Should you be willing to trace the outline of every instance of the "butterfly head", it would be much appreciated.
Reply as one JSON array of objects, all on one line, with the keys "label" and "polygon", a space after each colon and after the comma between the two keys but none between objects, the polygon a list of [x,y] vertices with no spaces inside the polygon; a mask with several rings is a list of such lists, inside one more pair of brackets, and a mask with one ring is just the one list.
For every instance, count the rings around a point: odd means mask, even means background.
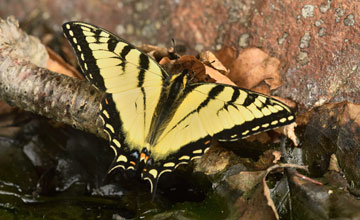
[{"label": "butterfly head", "polygon": [[150,152],[146,149],[148,148],[143,148],[142,152],[140,154],[139,162],[141,163],[145,163],[143,164],[145,165],[149,163],[150,165],[152,161],[150,157]]}]

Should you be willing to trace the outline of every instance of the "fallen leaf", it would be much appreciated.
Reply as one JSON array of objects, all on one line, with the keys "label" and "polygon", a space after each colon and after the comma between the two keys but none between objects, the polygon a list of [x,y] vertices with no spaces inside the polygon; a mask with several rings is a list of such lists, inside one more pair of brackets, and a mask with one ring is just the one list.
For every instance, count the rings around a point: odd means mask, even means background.
[{"label": "fallen leaf", "polygon": [[216,70],[223,74],[227,75],[228,71],[228,70],[217,58],[213,53],[209,51],[205,51],[200,53],[200,61],[204,63],[204,64],[212,67]]},{"label": "fallen leaf", "polygon": [[46,49],[49,55],[49,58],[46,65],[46,68],[54,72],[60,73],[68,76],[77,78],[84,79],[83,75],[77,71],[74,67],[66,63],[60,56],[50,49],[51,48],[46,47]]},{"label": "fallen leaf", "polygon": [[295,127],[297,126],[296,122],[294,122],[286,126],[282,127],[282,131],[281,133],[286,135],[293,143],[295,147],[298,146],[298,142],[299,142],[297,137],[295,133]]},{"label": "fallen leaf", "polygon": [[230,85],[237,86],[234,82],[233,82],[227,77],[216,70],[210,67],[205,65],[206,75],[207,75],[217,83]]},{"label": "fallen leaf", "polygon": [[306,170],[308,169],[304,166],[299,165],[295,164],[277,164],[273,166],[272,166],[267,169],[265,174],[262,180],[262,182],[264,189],[264,194],[267,200],[268,207],[269,206],[270,206],[274,213],[277,220],[279,219],[279,215],[277,211],[276,207],[271,197],[271,194],[268,186],[266,182],[266,178],[269,173],[279,168],[293,168]]},{"label": "fallen leaf", "polygon": [[236,58],[237,50],[233,47],[225,47],[215,52],[215,55],[224,66],[229,70],[232,64]]},{"label": "fallen leaf", "polygon": [[267,54],[261,50],[257,48],[249,48],[241,52],[236,59],[232,64],[230,68],[229,78],[233,81],[239,86],[245,88],[251,89],[255,87],[263,81],[269,86],[271,90],[278,88],[281,84],[281,78],[279,72],[279,68],[280,62],[277,58],[271,57]]},{"label": "fallen leaf", "polygon": [[178,58],[174,64],[173,72],[174,70],[178,72],[183,70],[186,69],[190,71],[190,74],[192,74],[194,81],[194,82],[199,81],[205,82],[209,82],[209,78],[206,73],[205,66],[205,65],[193,56],[187,55],[185,55]]}]

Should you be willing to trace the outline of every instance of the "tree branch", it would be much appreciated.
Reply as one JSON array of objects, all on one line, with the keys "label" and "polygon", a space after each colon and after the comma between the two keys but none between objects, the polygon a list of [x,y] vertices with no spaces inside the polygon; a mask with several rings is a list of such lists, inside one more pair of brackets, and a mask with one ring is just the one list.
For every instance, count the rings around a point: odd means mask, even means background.
[{"label": "tree branch", "polygon": [[[20,30],[15,22],[9,19],[6,21],[0,21],[0,32],[1,36],[0,47],[0,99],[12,105],[31,112],[71,125],[75,128],[89,132],[101,137],[107,139],[107,135],[103,131],[103,126],[101,121],[98,116],[100,103],[104,93],[94,88],[89,82],[59,74],[33,64],[23,58],[24,55],[34,59],[31,55],[38,54],[40,46],[33,46],[41,43],[37,40],[26,47],[22,46],[25,40],[20,40],[24,38],[30,39],[28,35]],[[17,36],[17,38],[10,37]]]}]

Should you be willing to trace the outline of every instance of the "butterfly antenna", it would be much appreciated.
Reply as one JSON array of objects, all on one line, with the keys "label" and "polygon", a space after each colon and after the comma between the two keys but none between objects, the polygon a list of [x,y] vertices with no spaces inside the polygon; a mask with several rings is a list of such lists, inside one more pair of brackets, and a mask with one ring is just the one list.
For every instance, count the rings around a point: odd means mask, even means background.
[{"label": "butterfly antenna", "polygon": [[173,45],[174,51],[175,55],[176,53],[176,42],[174,38],[171,39]]}]

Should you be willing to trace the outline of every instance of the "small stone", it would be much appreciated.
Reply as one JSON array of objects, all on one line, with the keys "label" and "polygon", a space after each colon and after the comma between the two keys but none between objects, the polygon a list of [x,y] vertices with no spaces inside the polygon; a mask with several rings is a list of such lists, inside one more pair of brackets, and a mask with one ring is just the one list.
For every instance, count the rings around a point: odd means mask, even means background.
[{"label": "small stone", "polygon": [[323,24],[323,20],[321,19],[316,21],[315,22],[315,26],[318,27],[322,25]]},{"label": "small stone", "polygon": [[345,14],[345,9],[337,8],[335,10],[335,15],[336,19],[335,17],[335,22],[338,23],[340,22],[342,16],[343,17]]},{"label": "small stone", "polygon": [[330,9],[330,1],[329,1],[326,3],[321,4],[319,8],[321,13],[324,13]]},{"label": "small stone", "polygon": [[303,18],[306,18],[310,17],[310,18],[314,16],[314,12],[315,6],[313,5],[304,5],[304,6],[301,11],[301,15],[302,13]]},{"label": "small stone", "polygon": [[344,20],[344,25],[347,26],[353,26],[355,24],[354,15],[353,14],[349,14]]},{"label": "small stone", "polygon": [[239,42],[239,46],[243,48],[248,47],[249,40],[250,36],[248,33],[243,33],[240,37]]},{"label": "small stone", "polygon": [[321,27],[318,32],[318,36],[321,37],[325,36],[326,34],[326,29],[322,27]]},{"label": "small stone", "polygon": [[308,53],[304,51],[300,51],[298,55],[296,61],[297,59],[297,62],[301,65],[305,65],[309,63]]},{"label": "small stone", "polygon": [[306,32],[300,40],[299,46],[301,49],[308,48],[311,40],[311,36],[309,32]]},{"label": "small stone", "polygon": [[285,31],[281,37],[277,39],[279,45],[282,45],[285,41],[288,36],[288,33],[286,32]]}]

